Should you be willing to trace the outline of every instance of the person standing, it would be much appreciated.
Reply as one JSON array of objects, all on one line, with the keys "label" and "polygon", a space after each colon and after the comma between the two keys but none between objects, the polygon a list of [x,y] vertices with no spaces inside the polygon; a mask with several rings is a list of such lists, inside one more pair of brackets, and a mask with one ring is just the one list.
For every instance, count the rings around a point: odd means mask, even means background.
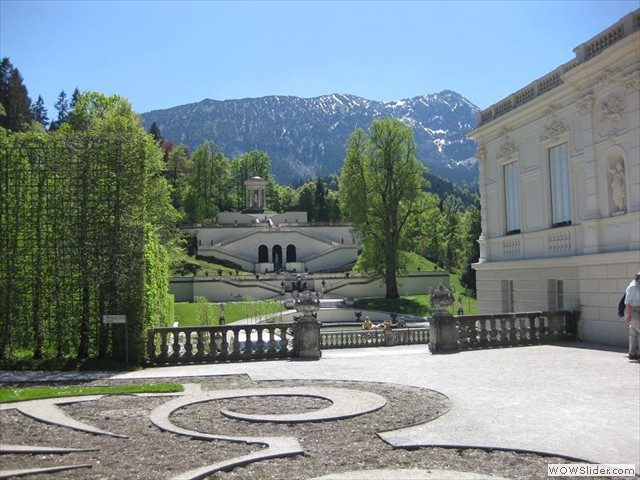
[{"label": "person standing", "polygon": [[629,352],[628,356],[630,360],[636,360],[640,359],[640,352],[638,339],[640,334],[640,271],[639,271],[626,289],[625,294],[625,319],[629,324]]}]

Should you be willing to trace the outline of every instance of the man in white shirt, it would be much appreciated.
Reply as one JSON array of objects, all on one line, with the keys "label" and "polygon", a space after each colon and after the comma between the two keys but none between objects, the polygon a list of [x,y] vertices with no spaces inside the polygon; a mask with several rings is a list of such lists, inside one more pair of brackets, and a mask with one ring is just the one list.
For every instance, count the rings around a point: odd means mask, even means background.
[{"label": "man in white shirt", "polygon": [[625,294],[625,318],[629,325],[629,359],[634,360],[640,360],[640,354],[638,338],[640,334],[640,272],[638,272],[627,288]]}]

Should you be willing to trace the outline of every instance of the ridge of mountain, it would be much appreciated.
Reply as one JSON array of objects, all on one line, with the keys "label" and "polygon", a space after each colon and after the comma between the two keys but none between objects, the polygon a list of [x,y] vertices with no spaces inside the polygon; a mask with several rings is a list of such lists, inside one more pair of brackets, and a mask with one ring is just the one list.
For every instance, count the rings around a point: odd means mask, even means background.
[{"label": "ridge of mountain", "polygon": [[395,101],[375,101],[349,94],[332,94],[309,98],[276,95],[230,100],[217,100],[207,99],[194,103],[142,113],[143,124],[147,129],[155,120],[163,137],[175,143],[184,143],[193,151],[207,140],[231,159],[251,150],[261,150],[270,155],[273,172],[278,183],[289,183],[340,172],[345,156],[345,145],[350,134],[358,128],[368,129],[372,120],[388,117],[398,118],[413,128],[417,148],[416,155],[432,172],[460,185],[472,186],[477,184],[477,163],[474,157],[476,143],[463,135],[475,126],[478,107],[456,92],[445,90],[441,92]]}]

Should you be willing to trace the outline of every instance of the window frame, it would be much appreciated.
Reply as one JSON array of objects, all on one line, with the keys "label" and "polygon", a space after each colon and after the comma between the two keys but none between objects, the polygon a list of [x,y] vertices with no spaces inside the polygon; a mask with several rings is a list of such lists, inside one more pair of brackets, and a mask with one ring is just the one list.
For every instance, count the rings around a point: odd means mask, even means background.
[{"label": "window frame", "polygon": [[567,226],[572,224],[573,213],[571,179],[571,170],[569,154],[568,142],[564,142],[553,146],[548,149],[549,182],[550,190],[551,222],[552,228]]},{"label": "window frame", "polygon": [[521,202],[520,173],[518,161],[514,161],[502,165],[503,172],[504,190],[505,220],[505,225],[506,235],[521,234],[522,217],[521,212]]}]

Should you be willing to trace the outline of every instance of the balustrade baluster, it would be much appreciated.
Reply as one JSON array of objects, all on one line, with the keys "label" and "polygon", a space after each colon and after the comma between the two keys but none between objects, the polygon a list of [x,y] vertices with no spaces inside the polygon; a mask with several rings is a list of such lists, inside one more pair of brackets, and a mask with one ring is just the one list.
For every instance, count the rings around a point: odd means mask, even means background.
[{"label": "balustrade baluster", "polygon": [[204,332],[198,330],[193,333],[196,337],[195,348],[196,350],[194,354],[192,351],[192,355],[195,360],[201,360],[204,355],[204,343],[203,336]]},{"label": "balustrade baluster", "polygon": [[203,360],[205,359],[209,360],[214,358],[216,353],[215,336],[216,328],[212,327],[203,332]]},{"label": "balustrade baluster", "polygon": [[456,324],[456,329],[458,333],[458,340],[461,349],[469,347],[469,325],[467,322],[459,320],[455,320]]},{"label": "balustrade baluster", "polygon": [[535,315],[530,315],[527,317],[529,324],[529,343],[538,343],[538,337],[536,331],[536,319]]},{"label": "balustrade baluster", "polygon": [[192,340],[192,330],[188,329],[189,330],[185,330],[184,339],[185,339],[184,344],[184,351],[183,358],[181,358],[185,361],[190,361],[193,357],[192,353],[193,349]]},{"label": "balustrade baluster", "polygon": [[529,338],[528,323],[528,315],[519,318],[519,336],[521,345],[526,345],[530,344]]},{"label": "balustrade baluster", "polygon": [[498,319],[500,327],[499,330],[499,339],[498,344],[503,346],[507,346],[508,344],[508,335],[506,323],[506,318],[502,317]]},{"label": "balustrade baluster", "polygon": [[161,341],[160,349],[161,349],[160,359],[165,360],[168,358],[168,352],[169,348],[168,339],[168,332],[162,332],[160,333]]},{"label": "balustrade baluster", "polygon": [[179,359],[181,346],[180,345],[180,333],[182,332],[176,331],[173,335],[173,346],[172,344],[173,351],[171,357],[176,361]]},{"label": "balustrade baluster", "polygon": [[281,335],[280,334],[281,342],[281,346],[280,351],[283,353],[288,353],[289,349],[290,342],[289,339],[290,332],[288,327],[286,328],[282,328],[280,329]]},{"label": "balustrade baluster", "polygon": [[240,329],[231,329],[232,333],[230,338],[231,344],[231,355],[234,356],[239,357],[240,355],[240,346],[239,337]]},{"label": "balustrade baluster", "polygon": [[469,329],[469,345],[473,347],[476,347],[480,343],[478,338],[478,334],[477,321],[473,320],[468,321]]},{"label": "balustrade baluster", "polygon": [[264,341],[262,336],[264,331],[264,327],[258,326],[255,329],[257,333],[256,348],[255,354],[258,358],[262,358],[264,355]]},{"label": "balustrade baluster", "polygon": [[275,345],[276,347],[275,332],[275,327],[269,326],[266,327],[268,334],[269,338],[267,342],[267,348],[266,352],[267,356],[273,356],[276,354]]},{"label": "balustrade baluster", "polygon": [[541,342],[545,341],[549,335],[549,317],[546,315],[541,315],[539,318],[540,322],[539,331],[539,338]]},{"label": "balustrade baluster", "polygon": [[496,319],[494,316],[491,316],[489,320],[489,332],[488,341],[491,346],[494,346],[498,344],[498,331]]},{"label": "balustrade baluster", "polygon": [[479,337],[478,342],[480,346],[485,346],[488,342],[488,332],[486,326],[487,320],[485,319],[481,319],[477,322],[479,322]]},{"label": "balustrade baluster", "polygon": [[250,358],[253,354],[253,343],[251,339],[251,334],[253,330],[252,326],[244,329],[245,333],[245,336],[244,349],[242,353],[243,357],[248,358]]},{"label": "balustrade baluster", "polygon": [[218,357],[223,357],[227,355],[228,344],[226,341],[226,331],[215,330],[215,332],[211,331],[212,339],[210,343],[209,354],[210,358],[214,359]]},{"label": "balustrade baluster", "polygon": [[509,344],[512,345],[517,345],[518,341],[516,325],[517,320],[517,316],[514,314],[508,319],[509,331]]}]

